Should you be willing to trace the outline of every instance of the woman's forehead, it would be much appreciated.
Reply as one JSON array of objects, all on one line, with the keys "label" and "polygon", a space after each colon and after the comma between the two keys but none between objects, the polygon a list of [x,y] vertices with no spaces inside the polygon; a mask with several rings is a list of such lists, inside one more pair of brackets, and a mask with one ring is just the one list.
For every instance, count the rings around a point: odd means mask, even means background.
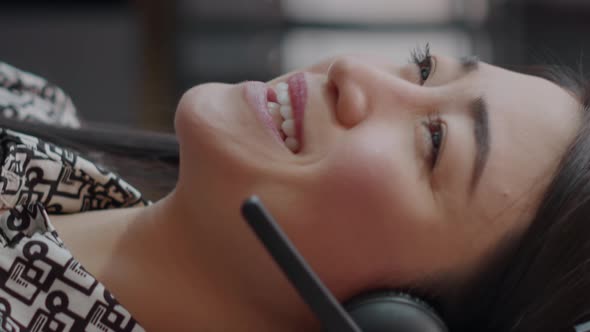
[{"label": "woman's forehead", "polygon": [[486,98],[488,106],[491,141],[489,160],[481,180],[481,185],[476,195],[485,205],[486,215],[519,215],[505,213],[508,208],[530,213],[534,210],[567,148],[577,133],[582,114],[580,103],[570,94],[558,85],[542,78],[513,72],[490,65],[482,65],[481,70],[481,92]]},{"label": "woman's forehead", "polygon": [[490,65],[484,64],[481,69],[481,80],[480,94],[485,97],[488,104],[492,123],[496,122],[500,130],[503,126],[514,130],[512,134],[534,135],[538,132],[546,133],[543,138],[554,141],[558,139],[568,139],[575,133],[582,115],[580,102],[563,88],[543,78],[514,72]]}]

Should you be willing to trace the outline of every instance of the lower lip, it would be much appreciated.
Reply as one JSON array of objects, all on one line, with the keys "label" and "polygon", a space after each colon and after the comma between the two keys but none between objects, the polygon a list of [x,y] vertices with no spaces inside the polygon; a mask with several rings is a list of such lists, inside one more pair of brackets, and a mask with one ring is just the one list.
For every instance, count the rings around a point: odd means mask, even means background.
[{"label": "lower lip", "polygon": [[267,128],[274,134],[273,136],[284,146],[283,140],[279,131],[276,127],[270,114],[269,115],[267,98],[268,92],[268,87],[263,82],[253,82],[250,81],[243,83],[243,89],[244,97],[249,106],[254,110],[258,118],[263,124]]}]

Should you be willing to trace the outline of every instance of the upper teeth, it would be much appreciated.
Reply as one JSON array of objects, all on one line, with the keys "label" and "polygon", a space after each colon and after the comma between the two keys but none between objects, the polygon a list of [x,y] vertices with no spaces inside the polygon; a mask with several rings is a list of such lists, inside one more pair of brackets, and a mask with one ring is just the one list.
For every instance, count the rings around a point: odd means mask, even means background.
[{"label": "upper teeth", "polygon": [[293,152],[296,152],[299,148],[299,142],[295,136],[295,125],[288,88],[289,87],[287,83],[281,82],[276,87],[277,98],[279,103],[272,102],[268,102],[268,107],[271,114],[279,113],[283,119],[281,126],[282,130],[286,136],[285,143],[288,148]]}]

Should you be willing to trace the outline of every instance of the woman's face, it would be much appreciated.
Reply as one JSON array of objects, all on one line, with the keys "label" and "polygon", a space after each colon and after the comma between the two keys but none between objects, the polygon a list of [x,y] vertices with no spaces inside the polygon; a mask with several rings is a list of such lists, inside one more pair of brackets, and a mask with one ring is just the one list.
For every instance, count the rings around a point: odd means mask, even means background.
[{"label": "woman's face", "polygon": [[[240,203],[249,195],[258,195],[313,267],[337,294],[344,297],[367,288],[392,287],[428,277],[463,278],[475,269],[506,235],[522,231],[528,224],[559,160],[576,131],[580,117],[579,104],[574,97],[556,85],[545,80],[512,72],[467,58],[458,60],[436,55],[431,56],[425,51],[416,53],[415,61],[401,66],[373,57],[347,56],[333,58],[266,83],[206,84],[191,89],[182,98],[177,111],[175,123],[181,150],[179,190],[198,197],[212,209],[239,218]],[[283,119],[272,102],[288,103],[278,83],[287,82],[294,122],[295,142],[284,143],[286,134],[280,129]]]}]

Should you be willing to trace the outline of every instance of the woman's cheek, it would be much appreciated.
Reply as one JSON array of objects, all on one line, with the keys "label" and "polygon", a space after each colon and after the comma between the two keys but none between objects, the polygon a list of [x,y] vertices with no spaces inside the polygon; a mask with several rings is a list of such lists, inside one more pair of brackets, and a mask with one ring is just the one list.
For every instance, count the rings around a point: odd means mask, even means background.
[{"label": "woman's cheek", "polygon": [[372,211],[371,215],[379,213],[389,213],[392,208],[399,209],[407,205],[406,201],[411,202],[415,195],[420,189],[418,179],[413,140],[413,135],[406,132],[402,126],[394,127],[384,121],[369,123],[350,133],[328,157],[324,181],[328,183],[327,187],[334,187],[334,195],[343,203]]},{"label": "woman's cheek", "polygon": [[402,173],[403,163],[396,164],[394,158],[386,157],[384,153],[373,154],[369,151],[363,150],[356,153],[349,151],[345,154],[340,154],[325,165],[325,169],[319,173],[306,199],[305,226],[298,222],[300,240],[297,244],[321,275],[328,280],[346,281],[352,283],[356,280],[369,280],[387,270],[392,262],[388,258],[392,250],[391,243],[395,243],[399,246],[412,232],[414,205],[410,204],[415,193],[415,184],[408,175]]},{"label": "woman's cheek", "polygon": [[314,202],[319,206],[314,211],[322,211],[326,214],[325,218],[334,217],[338,220],[338,226],[350,229],[364,229],[371,223],[390,219],[395,216],[409,217],[418,191],[415,174],[410,171],[407,159],[403,158],[388,146],[380,148],[376,145],[366,149],[365,145],[355,148],[349,145],[345,151],[329,156],[325,163],[324,168],[315,181],[316,185],[313,190],[316,198]]}]

